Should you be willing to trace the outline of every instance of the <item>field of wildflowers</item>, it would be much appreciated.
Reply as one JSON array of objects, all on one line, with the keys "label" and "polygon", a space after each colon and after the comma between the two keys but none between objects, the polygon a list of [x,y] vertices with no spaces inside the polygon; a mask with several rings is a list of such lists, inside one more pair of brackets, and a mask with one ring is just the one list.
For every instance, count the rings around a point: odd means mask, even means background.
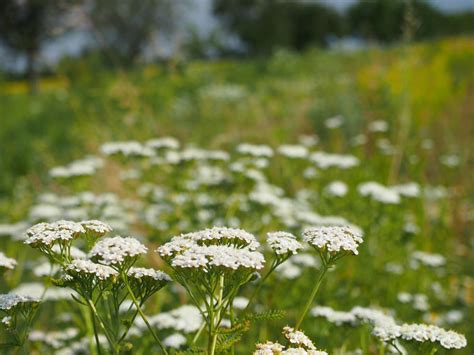
[{"label": "field of wildflowers", "polygon": [[4,195],[0,207],[0,354],[432,354],[436,353],[471,354],[474,347],[474,235],[474,199],[472,141],[474,137],[474,41],[461,38],[409,46],[349,53],[311,51],[300,55],[281,51],[268,60],[181,64],[166,71],[152,65],[117,74],[64,62],[59,77],[50,79],[42,92],[33,98],[24,94],[20,83],[0,83],[2,113],[0,189]]}]

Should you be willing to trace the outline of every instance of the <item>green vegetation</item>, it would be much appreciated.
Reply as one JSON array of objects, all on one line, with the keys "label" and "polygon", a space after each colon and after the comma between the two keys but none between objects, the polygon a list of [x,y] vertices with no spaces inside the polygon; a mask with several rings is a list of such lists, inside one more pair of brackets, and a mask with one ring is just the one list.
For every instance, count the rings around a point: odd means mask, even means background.
[{"label": "green vegetation", "polygon": [[[296,207],[326,216],[340,216],[365,231],[358,257],[347,257],[327,272],[313,303],[347,311],[354,306],[368,306],[394,310],[398,322],[437,323],[467,335],[468,347],[452,353],[469,354],[473,349],[474,255],[472,250],[474,201],[472,141],[474,137],[474,41],[468,37],[348,53],[310,50],[299,55],[283,50],[264,60],[196,62],[141,66],[127,71],[106,70],[91,57],[84,61],[64,60],[56,75],[39,80],[40,92],[29,96],[26,82],[0,82],[0,162],[1,220],[6,223],[27,219],[30,225],[43,219],[34,215],[32,206],[58,205],[72,216],[87,209],[90,218],[114,218],[116,233],[139,233],[152,251],[169,240],[172,235],[206,228],[218,222],[233,223],[257,236],[263,245],[266,231],[285,230],[300,236],[302,228],[311,222],[296,218],[293,226],[286,218]],[[236,347],[235,354],[250,354],[258,342],[281,339],[281,327],[296,325],[317,277],[315,269],[295,263],[301,275],[294,279],[284,277],[281,269],[270,276],[254,300],[263,308],[255,311],[278,315],[220,333],[217,326],[210,326],[211,350]],[[183,148],[191,144],[204,149],[222,149],[230,153],[230,161],[183,161],[178,164],[133,157],[104,157],[105,165],[92,177],[53,179],[47,173],[52,168],[89,155],[99,155],[102,144],[112,141],[143,141],[162,136],[176,136]],[[342,354],[360,347],[364,354],[388,353],[387,347],[371,334],[370,326],[338,326],[309,314],[300,324],[320,349]],[[308,149],[356,156],[361,164],[350,169],[324,168],[307,159],[292,159],[276,152],[279,145],[298,143],[302,135],[319,136],[319,142]],[[14,239],[0,237],[4,254],[19,261],[16,269],[6,274],[0,293],[5,293],[23,282],[39,281],[25,261],[37,266],[40,254]],[[386,204],[360,195],[358,186],[370,180],[389,186],[416,181],[424,192],[415,198],[403,196],[397,204]],[[246,162],[253,172],[253,179],[232,169],[232,163],[245,161],[234,148],[244,142],[266,144],[276,149],[266,168]],[[191,302],[185,291],[168,286],[143,307],[148,316]],[[71,300],[42,304],[33,329],[56,330],[56,322],[45,321],[71,309]],[[255,169],[264,175],[265,184],[283,189],[265,191],[282,204],[283,211],[250,197],[256,188]],[[153,337],[144,330],[142,337],[131,338],[128,346],[146,353],[153,350]],[[83,322],[79,311],[65,325],[79,328],[77,338],[91,334],[91,325]],[[415,257],[417,251],[444,255],[441,265],[428,266]],[[327,193],[328,184],[340,179],[350,188],[346,196],[337,197]],[[104,197],[99,207],[80,194],[85,191],[115,193],[115,198]],[[168,270],[157,254],[150,251],[143,264]],[[51,346],[39,340],[28,345],[32,352],[51,354]],[[224,280],[219,280],[217,320],[223,318]],[[242,286],[238,296],[252,297],[252,285]],[[410,353],[429,353],[427,348],[406,345]],[[387,130],[374,128],[374,122],[387,124]],[[161,329],[156,332],[161,339],[171,333]],[[79,208],[71,208],[72,201],[81,200]],[[419,296],[408,301],[401,293]],[[451,310],[459,311],[462,318],[455,319]],[[204,347],[204,334],[195,344]],[[220,172],[233,178],[220,180]],[[186,335],[189,344],[194,333]]]}]

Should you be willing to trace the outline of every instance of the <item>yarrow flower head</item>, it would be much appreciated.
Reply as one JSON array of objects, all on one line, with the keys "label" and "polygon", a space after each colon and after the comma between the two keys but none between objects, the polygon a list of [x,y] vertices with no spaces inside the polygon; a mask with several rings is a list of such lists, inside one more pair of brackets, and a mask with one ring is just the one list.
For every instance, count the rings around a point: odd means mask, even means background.
[{"label": "yarrow flower head", "polygon": [[96,243],[90,252],[90,258],[101,264],[113,266],[120,266],[123,264],[127,264],[133,261],[138,256],[147,252],[147,247],[145,246],[136,239],[132,237],[122,237],[118,236],[103,239]]},{"label": "yarrow flower head", "polygon": [[288,341],[292,344],[296,345],[299,347],[304,347],[305,349],[312,350],[316,350],[316,348],[313,343],[302,331],[296,330],[294,328],[287,326],[286,325],[283,329],[283,334]]},{"label": "yarrow flower head", "polygon": [[403,324],[400,328],[401,338],[405,340],[414,340],[420,342],[425,342],[429,341],[434,343],[437,342],[446,349],[460,349],[467,346],[466,338],[462,335],[453,331],[448,331],[442,328],[433,325],[419,324]]},{"label": "yarrow flower head", "polygon": [[104,281],[114,276],[118,275],[117,271],[108,266],[95,263],[90,260],[77,259],[79,260],[74,260],[65,267],[65,272],[70,276],[74,278],[78,277],[81,278],[85,277],[92,276],[100,281]]},{"label": "yarrow flower head", "polygon": [[84,221],[79,222],[84,228],[85,230],[94,234],[98,236],[102,236],[106,234],[107,233],[112,231],[112,227],[108,224],[98,220],[88,220]]},{"label": "yarrow flower head", "polygon": [[363,241],[361,233],[349,226],[332,226],[330,227],[314,227],[306,228],[303,233],[303,239],[318,250],[322,251],[326,251],[331,255],[342,253],[358,255],[358,252],[357,248]]},{"label": "yarrow flower head", "polygon": [[290,344],[292,346],[286,349],[284,348],[286,347],[276,342],[268,341],[264,343],[260,343],[256,345],[256,350],[253,355],[324,355],[328,355],[326,351],[317,350],[313,343],[302,331],[298,331],[293,328],[286,326],[283,330],[283,334]]},{"label": "yarrow flower head", "polygon": [[267,241],[272,250],[279,256],[290,256],[298,253],[303,247],[300,242],[298,242],[293,234],[287,232],[281,231],[271,232],[267,234]]},{"label": "yarrow flower head", "polygon": [[17,262],[15,259],[7,257],[3,252],[0,252],[0,271],[2,268],[9,269],[14,269],[17,264]]},{"label": "yarrow flower head", "polygon": [[19,295],[12,293],[6,294],[0,294],[0,310],[5,312],[13,310],[18,307],[26,305],[29,306],[34,306],[40,303],[40,299],[38,298],[29,296]]},{"label": "yarrow flower head", "polygon": [[40,223],[35,225],[27,230],[25,244],[31,245],[33,247],[51,247],[54,243],[67,242],[72,240],[86,232],[85,228],[80,223],[63,220],[51,223]]},{"label": "yarrow flower head", "polygon": [[200,269],[205,272],[217,267],[222,269],[236,270],[240,268],[258,270],[263,268],[264,261],[263,254],[254,250],[260,245],[252,234],[239,229],[223,227],[215,227],[213,228],[191,233],[185,234],[175,237],[169,242],[157,249],[157,252],[175,268],[191,268]]}]

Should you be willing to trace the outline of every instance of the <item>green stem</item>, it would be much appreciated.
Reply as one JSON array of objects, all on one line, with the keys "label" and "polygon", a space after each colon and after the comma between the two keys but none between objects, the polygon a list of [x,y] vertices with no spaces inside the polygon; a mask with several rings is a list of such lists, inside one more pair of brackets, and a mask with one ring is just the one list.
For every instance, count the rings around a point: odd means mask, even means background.
[{"label": "green stem", "polygon": [[301,315],[297,323],[296,324],[295,329],[297,330],[299,329],[311,306],[318,291],[321,284],[323,278],[327,271],[329,267],[325,264],[324,264],[316,283],[306,304],[302,314]]},{"label": "green stem", "polygon": [[91,299],[87,298],[87,305],[88,303],[90,309],[93,313],[105,335],[111,346],[114,353],[118,355],[118,350],[116,349],[116,345],[115,343],[110,336],[107,329],[106,329],[105,325],[101,319],[94,304]]},{"label": "green stem", "polygon": [[140,306],[140,304],[136,298],[129,284],[127,276],[123,271],[122,274],[122,279],[123,279],[126,286],[128,292],[132,300],[136,307],[138,312],[145,323],[148,329],[159,346],[165,355],[169,355],[166,349],[154,331],[148,320],[146,316],[143,312]]},{"label": "green stem", "polygon": [[[212,315],[210,331],[209,337],[210,335],[209,350],[209,355],[214,355],[217,341],[217,329],[220,323],[221,319],[222,302],[223,298],[224,284],[224,277],[222,274],[219,278],[218,296],[217,303],[217,307],[215,319],[212,311]],[[210,306],[213,308],[213,305]],[[213,326],[216,325],[216,327]]]},{"label": "green stem", "polygon": [[[90,327],[90,322],[92,322],[93,331],[96,344],[97,352],[100,355],[101,355],[101,351],[99,338],[98,334],[97,327],[94,317],[94,314],[91,308],[90,310],[90,321],[85,321],[89,324],[87,324],[88,328]],[[91,341],[91,350],[93,350],[92,342],[92,338]],[[92,354],[95,354],[95,351],[91,351]]]}]

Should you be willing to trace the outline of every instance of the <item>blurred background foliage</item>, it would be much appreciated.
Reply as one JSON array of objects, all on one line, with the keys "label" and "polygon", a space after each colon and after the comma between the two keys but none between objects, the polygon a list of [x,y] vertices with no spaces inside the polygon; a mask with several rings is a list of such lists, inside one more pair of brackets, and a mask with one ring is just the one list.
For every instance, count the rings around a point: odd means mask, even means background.
[{"label": "blurred background foliage", "polygon": [[[353,134],[364,120],[385,119],[399,123],[400,112],[407,108],[412,118],[408,134],[434,134],[445,149],[459,150],[469,158],[472,133],[474,58],[472,34],[474,30],[474,12],[445,12],[426,1],[378,0],[349,2],[343,11],[322,1],[218,0],[207,2],[214,26],[204,34],[189,18],[198,16],[192,1],[147,0],[137,3],[131,0],[115,1],[78,0],[73,1],[3,0],[0,5],[0,42],[2,50],[0,80],[1,127],[0,132],[0,195],[9,199],[14,195],[14,186],[20,180],[41,182],[49,166],[63,163],[86,151],[93,151],[100,142],[115,139],[141,139],[154,135],[171,134],[183,139],[216,146],[245,139],[260,141],[292,141],[299,134],[319,130],[323,118],[338,114],[346,115]],[[43,58],[53,44],[62,40],[82,49],[69,55],[65,53],[50,62]],[[216,91],[222,91],[221,99],[216,99]]]}]

